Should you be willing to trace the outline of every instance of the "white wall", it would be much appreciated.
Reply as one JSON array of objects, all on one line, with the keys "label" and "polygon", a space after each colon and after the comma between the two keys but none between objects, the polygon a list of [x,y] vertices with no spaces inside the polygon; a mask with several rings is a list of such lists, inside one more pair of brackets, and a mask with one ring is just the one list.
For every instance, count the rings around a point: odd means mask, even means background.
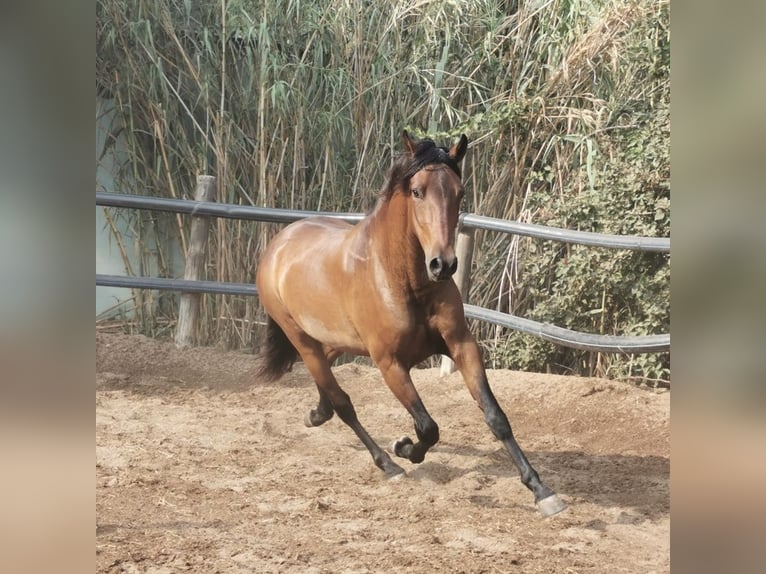
[{"label": "white wall", "polygon": [[[115,133],[119,127],[114,118],[112,101],[96,97],[96,191],[124,193],[140,193],[133,189],[124,189],[129,185],[124,182],[117,183],[114,176],[118,173],[118,168],[127,162],[124,139],[120,137],[105,151],[110,133]],[[126,275],[127,271],[120,250],[104,215],[104,208],[96,206],[96,273],[103,274]],[[112,313],[123,309],[128,317],[132,316],[131,289],[97,286],[96,291],[96,316],[107,312]],[[140,270],[133,234],[119,215],[114,220],[115,225],[123,238],[125,249],[134,274],[155,275],[159,273],[157,269]],[[175,241],[170,244],[162,244],[163,251],[170,259],[168,263],[171,267],[171,275],[178,276],[183,274],[183,258]],[[152,246],[154,234],[152,229],[142,229],[142,248],[156,252],[156,247]],[[112,210],[113,213],[120,214],[124,210]],[[156,302],[158,292],[154,292]],[[152,260],[151,256],[145,259]]]},{"label": "white wall", "polygon": [[[125,160],[121,153],[121,139],[108,151],[104,154],[104,150],[109,132],[117,128],[114,124],[111,101],[96,97],[96,191],[122,192],[116,188],[113,175],[116,171],[116,167],[120,162]],[[104,216],[102,207],[96,206],[96,273],[122,275],[127,274],[119,250],[112,237],[112,233],[107,224]],[[108,287],[96,286],[96,315],[98,315],[116,304],[130,298],[131,290]],[[117,222],[123,232],[128,232],[121,223]]]}]

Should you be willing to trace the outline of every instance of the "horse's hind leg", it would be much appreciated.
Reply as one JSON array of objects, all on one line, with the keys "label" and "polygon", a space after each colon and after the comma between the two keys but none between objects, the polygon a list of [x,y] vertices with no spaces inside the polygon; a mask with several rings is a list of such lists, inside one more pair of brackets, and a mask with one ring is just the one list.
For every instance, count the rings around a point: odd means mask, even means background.
[{"label": "horse's hind leg", "polygon": [[309,427],[314,427],[319,426],[331,419],[334,413],[334,408],[328,396],[320,386],[316,386],[319,393],[319,402],[316,408],[310,410],[304,417],[304,424]]},{"label": "horse's hind leg", "polygon": [[[304,424],[308,427],[313,427],[320,426],[332,418],[334,411],[331,401],[327,395],[319,385],[316,386],[319,394],[319,401],[317,407],[308,411],[304,418]],[[329,348],[326,353],[328,363],[330,367],[340,354],[340,353]]]},{"label": "horse's hind leg", "polygon": [[[315,380],[320,394],[320,401],[318,407],[313,412],[321,411],[319,415],[315,415],[317,420],[326,415],[328,403],[344,423],[352,429],[369,451],[376,465],[383,470],[388,478],[403,474],[404,470],[394,462],[386,452],[382,450],[370,436],[358,420],[355,410],[349,396],[341,388],[331,371],[330,364],[327,354],[322,351],[321,346],[312,339],[305,335],[300,338],[296,347],[301,355],[307,368]],[[312,425],[314,419],[310,413]]]}]

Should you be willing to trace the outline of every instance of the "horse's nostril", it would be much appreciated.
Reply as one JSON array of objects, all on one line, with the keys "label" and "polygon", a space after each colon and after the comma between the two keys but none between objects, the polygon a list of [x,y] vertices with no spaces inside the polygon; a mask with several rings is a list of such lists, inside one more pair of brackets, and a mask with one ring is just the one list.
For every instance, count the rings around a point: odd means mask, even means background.
[{"label": "horse's nostril", "polygon": [[447,262],[441,257],[435,257],[429,261],[428,268],[432,277],[439,280],[444,280],[454,275],[457,269],[457,258],[453,257],[451,261]]}]

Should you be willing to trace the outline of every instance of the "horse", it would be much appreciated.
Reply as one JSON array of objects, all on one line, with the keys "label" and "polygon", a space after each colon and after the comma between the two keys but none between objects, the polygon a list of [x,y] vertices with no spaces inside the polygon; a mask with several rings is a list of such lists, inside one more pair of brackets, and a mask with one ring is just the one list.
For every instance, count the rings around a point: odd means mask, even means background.
[{"label": "horse", "polygon": [[458,263],[454,247],[463,190],[460,165],[469,144],[465,134],[451,148],[437,146],[430,138],[417,139],[402,132],[403,153],[395,159],[374,209],[357,225],[318,215],[293,222],[280,231],[264,250],[255,275],[259,299],[268,316],[259,377],[273,383],[290,370],[300,355],[320,394],[317,406],[307,412],[304,421],[308,427],[318,427],[336,415],[356,433],[387,478],[401,477],[405,471],[373,439],[359,421],[350,397],[339,385],[330,368],[342,353],[371,357],[387,385],[413,419],[417,441],[405,436],[394,442],[392,453],[413,463],[423,462],[426,452],[439,441],[439,427],[427,411],[408,373],[415,365],[435,354],[448,355],[454,362],[493,435],[503,443],[543,516],[551,516],[567,506],[539,477],[515,439],[510,424],[489,386],[479,347],[468,328],[461,297],[453,279]]}]

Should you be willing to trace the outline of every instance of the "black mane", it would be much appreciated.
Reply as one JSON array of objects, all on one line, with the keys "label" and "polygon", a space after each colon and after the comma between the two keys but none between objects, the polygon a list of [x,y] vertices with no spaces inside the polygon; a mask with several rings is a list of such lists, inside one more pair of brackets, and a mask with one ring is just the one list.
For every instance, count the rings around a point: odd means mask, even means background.
[{"label": "black mane", "polygon": [[421,169],[431,165],[446,165],[461,178],[460,164],[450,157],[448,148],[437,146],[431,139],[425,138],[417,142],[414,155],[406,153],[400,154],[395,160],[390,170],[388,179],[382,191],[381,195],[385,200],[389,200],[399,185],[406,189],[410,178]]}]

